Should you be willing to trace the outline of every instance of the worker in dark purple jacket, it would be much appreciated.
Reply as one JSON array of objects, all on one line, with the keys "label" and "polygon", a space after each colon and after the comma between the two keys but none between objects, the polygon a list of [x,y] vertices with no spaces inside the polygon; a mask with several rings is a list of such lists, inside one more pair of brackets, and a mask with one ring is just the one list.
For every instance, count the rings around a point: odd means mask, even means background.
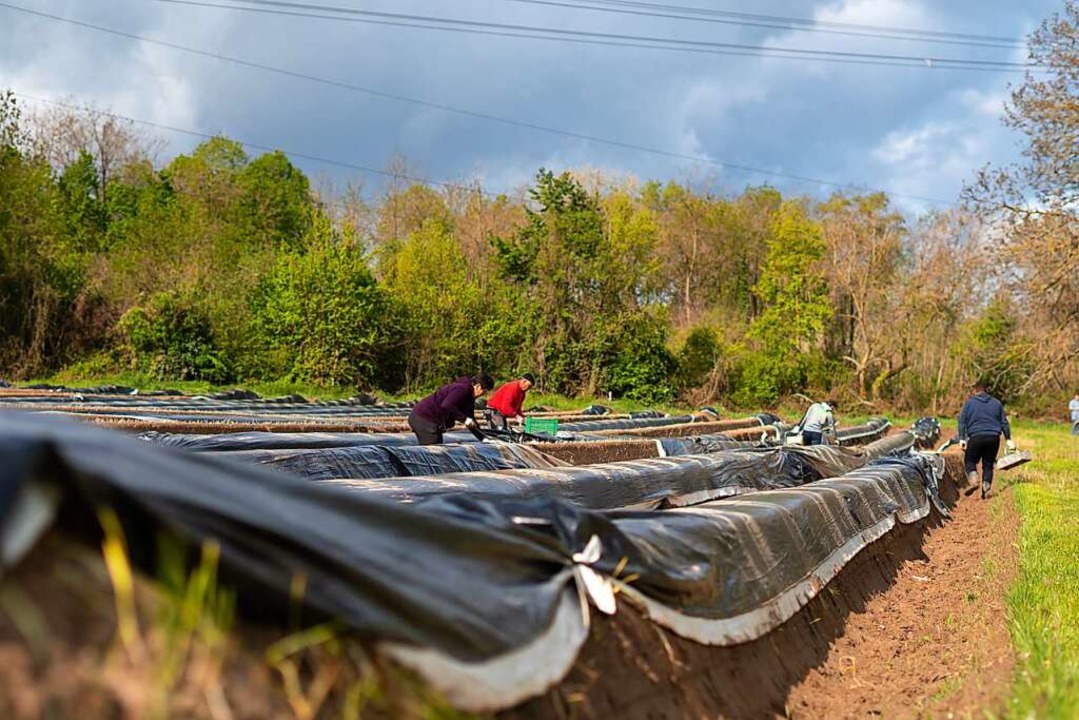
[{"label": "worker in dark purple jacket", "polygon": [[485,373],[474,377],[462,377],[452,383],[445,385],[416,403],[408,418],[409,425],[417,437],[420,445],[442,444],[444,433],[458,422],[462,422],[477,438],[482,439],[484,435],[479,431],[474,418],[475,400],[493,388],[494,382],[491,376]]}]

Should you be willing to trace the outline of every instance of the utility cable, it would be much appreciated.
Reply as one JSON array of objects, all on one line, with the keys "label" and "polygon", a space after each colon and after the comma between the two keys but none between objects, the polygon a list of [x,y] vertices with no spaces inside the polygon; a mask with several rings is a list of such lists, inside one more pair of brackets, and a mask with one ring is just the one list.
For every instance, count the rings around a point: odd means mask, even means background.
[{"label": "utility cable", "polygon": [[1020,72],[1041,67],[1023,62],[948,58],[767,46],[577,30],[378,11],[335,6],[290,2],[283,0],[236,0],[226,3],[195,0],[155,0],[162,3],[272,15],[409,27],[474,34],[498,35],[554,41],[573,41],[586,44],[610,45],[680,52],[692,52],[714,54],[747,54],[753,56],[806,60],[893,64],[904,66],[949,69]]},{"label": "utility cable", "polygon": [[[737,171],[849,190],[865,191],[852,183],[842,183],[722,161],[708,157],[681,153],[556,128],[383,91],[302,73],[139,35],[82,21],[23,8],[0,0],[0,6],[40,17],[192,54],[284,76],[451,113],[578,140],[675,159],[699,163]],[[948,206],[951,202],[938,199],[906,194],[889,193],[895,197]]]}]

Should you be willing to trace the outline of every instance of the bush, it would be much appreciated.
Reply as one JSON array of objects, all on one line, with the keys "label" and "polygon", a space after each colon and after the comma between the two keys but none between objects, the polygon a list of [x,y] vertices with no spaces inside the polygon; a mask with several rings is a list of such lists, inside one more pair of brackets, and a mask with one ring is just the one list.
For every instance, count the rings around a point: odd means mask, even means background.
[{"label": "bush", "polygon": [[665,320],[646,314],[641,314],[624,325],[614,358],[606,372],[606,385],[616,395],[648,403],[668,402],[676,396],[673,380],[678,367],[677,361],[667,348],[667,325]]},{"label": "bush", "polygon": [[756,352],[750,354],[738,363],[734,375],[736,379],[733,390],[733,401],[738,407],[758,409],[762,407],[774,407],[783,396],[799,391],[805,386],[806,376],[805,369],[799,355],[788,359],[779,359],[763,353]]},{"label": "bush", "polygon": [[698,327],[691,331],[678,355],[677,385],[684,390],[698,387],[704,383],[715,368],[722,355],[718,339],[713,329],[706,327]]},{"label": "bush", "polygon": [[389,296],[376,282],[362,253],[335,237],[324,218],[316,223],[314,243],[306,253],[291,253],[282,257],[262,284],[254,310],[254,335],[264,350],[269,376],[286,374],[293,380],[332,385],[349,385],[364,388],[378,386],[393,387],[398,380],[387,375],[401,364],[390,355],[398,335],[398,315]]},{"label": "bush", "polygon": [[233,379],[230,363],[221,351],[215,347],[213,332],[207,317],[188,300],[173,293],[160,293],[153,296],[147,305],[130,309],[119,320],[117,329],[134,361],[136,369],[159,379],[184,380],[202,380],[214,383],[227,383]]}]

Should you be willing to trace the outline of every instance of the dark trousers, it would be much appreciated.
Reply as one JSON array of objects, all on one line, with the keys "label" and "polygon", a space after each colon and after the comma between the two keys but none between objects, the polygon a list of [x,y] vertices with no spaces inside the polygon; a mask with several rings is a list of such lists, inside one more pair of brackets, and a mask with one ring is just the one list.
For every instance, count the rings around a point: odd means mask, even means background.
[{"label": "dark trousers", "polygon": [[419,416],[413,410],[408,417],[408,423],[410,427],[416,435],[420,445],[435,445],[443,443],[443,430],[434,422]]},{"label": "dark trousers", "polygon": [[491,408],[484,409],[485,420],[490,428],[496,430],[508,430],[508,425],[506,417],[500,412]]},{"label": "dark trousers", "polygon": [[964,458],[964,467],[967,474],[975,471],[977,464],[981,463],[983,483],[988,486],[992,483],[996,459],[1000,445],[1000,435],[975,435],[968,438]]},{"label": "dark trousers", "polygon": [[803,445],[824,445],[824,437],[822,432],[808,431],[803,431],[802,436],[802,441]]}]

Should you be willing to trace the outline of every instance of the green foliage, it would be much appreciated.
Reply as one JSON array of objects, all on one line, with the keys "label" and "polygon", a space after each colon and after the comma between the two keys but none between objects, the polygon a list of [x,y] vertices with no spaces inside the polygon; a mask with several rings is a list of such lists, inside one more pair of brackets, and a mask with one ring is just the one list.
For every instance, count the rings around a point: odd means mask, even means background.
[{"label": "green foliage", "polygon": [[1003,301],[995,300],[967,328],[960,346],[968,377],[985,381],[993,394],[1006,403],[1016,400],[1023,394],[1031,373],[1030,350],[1018,337],[1018,323],[1014,313]]},{"label": "green foliage", "polygon": [[101,201],[98,175],[93,158],[89,153],[84,151],[76,162],[64,169],[60,176],[57,184],[62,200],[62,214],[68,241],[78,250],[84,252],[99,252],[104,249],[104,242],[107,225],[107,211]]},{"label": "green foliage", "polygon": [[404,360],[408,387],[425,387],[444,382],[446,378],[458,377],[477,366],[477,330],[484,320],[486,300],[476,285],[470,281],[468,263],[447,225],[440,220],[428,220],[400,246],[396,253],[385,260],[386,288],[397,306],[401,308],[404,339],[408,352]]},{"label": "green foliage", "polygon": [[803,389],[806,381],[805,363],[803,356],[787,356],[779,357],[763,352],[751,352],[739,360],[734,373],[735,379],[732,397],[735,405],[746,408],[761,407],[774,407],[784,396]]},{"label": "green foliage", "polygon": [[666,318],[644,314],[636,314],[621,329],[620,337],[613,347],[617,348],[606,372],[606,386],[617,396],[649,403],[660,403],[672,401],[676,393],[673,378],[678,366],[677,361],[667,348],[668,324]]},{"label": "green foliage", "polygon": [[826,320],[831,316],[832,310],[827,298],[827,287],[819,267],[825,248],[819,225],[810,219],[803,205],[788,202],[782,207],[771,225],[767,244],[768,252],[760,279],[753,291],[763,305],[763,311],[750,327],[750,335],[760,341],[765,353],[777,360],[788,360],[797,354],[814,348],[823,333]]},{"label": "green foliage", "polygon": [[132,308],[120,319],[117,329],[133,357],[135,367],[159,379],[192,380],[203,380],[214,383],[228,382],[233,378],[229,362],[215,346],[214,335],[208,319],[189,299],[172,293],[158,293],[146,305]]},{"label": "green foliage", "polygon": [[390,297],[376,282],[363,255],[351,240],[337,236],[326,217],[320,216],[314,221],[306,252],[283,255],[263,281],[254,310],[254,336],[265,352],[264,363],[270,374],[285,373],[294,380],[357,387],[393,385],[391,350],[397,345],[396,314]]},{"label": "green foliage", "polygon": [[241,226],[241,232],[249,237],[279,248],[299,249],[312,224],[312,207],[309,182],[306,176],[290,162],[281,151],[260,156],[241,170],[236,181],[242,190],[236,210]]},{"label": "green foliage", "polygon": [[72,310],[83,286],[86,261],[65,231],[63,198],[46,163],[23,150],[25,139],[17,106],[10,95],[0,95],[0,177],[0,335],[0,369],[17,374],[30,374],[56,368],[71,356],[72,344],[64,338],[77,321]]},{"label": "green foliage", "polygon": [[[545,389],[583,398],[616,394],[632,402],[661,402],[679,392],[749,407],[775,403],[794,392],[846,391],[863,398],[946,403],[967,376],[986,375],[1007,400],[1044,396],[1076,378],[1079,360],[1046,369],[1044,356],[1073,357],[1068,333],[1038,344],[1040,326],[1026,320],[1069,308],[1064,285],[1040,305],[1034,288],[1023,299],[965,261],[980,250],[976,232],[957,218],[923,224],[941,236],[914,238],[922,225],[906,226],[883,195],[837,196],[816,205],[763,186],[723,197],[696,183],[586,183],[573,174],[539,170],[526,204],[504,196],[492,202],[475,186],[436,188],[402,181],[401,171],[372,204],[358,196],[315,198],[309,180],[281,151],[250,157],[239,142],[216,136],[159,168],[137,152],[105,169],[100,147],[50,152],[47,133],[28,130],[12,94],[0,96],[0,373],[17,379],[74,366],[96,374],[124,370],[165,382],[179,378],[298,381],[334,387],[406,388],[411,394],[481,368],[501,379],[532,369]],[[990,288],[1003,302],[984,311],[967,300]],[[675,359],[668,350],[671,335],[687,338]],[[39,158],[45,155],[74,159],[55,169]]]},{"label": "green foliage", "polygon": [[678,367],[678,387],[685,389],[695,388],[705,382],[706,378],[714,369],[721,358],[721,348],[718,337],[713,329],[709,327],[697,327],[691,331],[679,353],[677,361]]}]

